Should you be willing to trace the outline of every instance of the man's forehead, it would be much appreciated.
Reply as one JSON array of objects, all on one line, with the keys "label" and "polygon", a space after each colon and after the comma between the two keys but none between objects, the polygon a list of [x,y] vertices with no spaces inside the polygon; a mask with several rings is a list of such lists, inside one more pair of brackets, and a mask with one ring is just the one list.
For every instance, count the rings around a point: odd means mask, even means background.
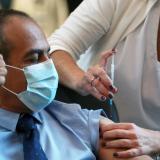
[{"label": "man's forehead", "polygon": [[27,18],[26,18],[14,16],[12,17],[10,17],[10,18],[6,24],[6,25],[4,28],[5,33],[4,33],[8,42],[13,46],[12,49],[12,51],[16,51],[16,53],[21,53],[21,55],[25,55],[27,53],[31,50],[48,50],[49,46],[49,45],[45,36],[45,35],[39,26],[33,21]]},{"label": "man's forehead", "polygon": [[12,41],[13,40],[18,40],[23,42],[24,43],[30,39],[36,41],[41,41],[42,39],[46,39],[46,38],[43,32],[37,24],[31,19],[25,17],[15,16],[11,16],[8,20],[4,27],[4,33],[7,37],[8,38]]},{"label": "man's forehead", "polygon": [[4,30],[7,29],[13,31],[13,33],[18,30],[20,31],[24,31],[29,28],[31,29],[29,30],[35,30],[35,28],[39,30],[41,29],[39,27],[36,23],[36,22],[31,19],[27,17],[17,16],[11,16],[9,17],[8,17],[4,25]]}]

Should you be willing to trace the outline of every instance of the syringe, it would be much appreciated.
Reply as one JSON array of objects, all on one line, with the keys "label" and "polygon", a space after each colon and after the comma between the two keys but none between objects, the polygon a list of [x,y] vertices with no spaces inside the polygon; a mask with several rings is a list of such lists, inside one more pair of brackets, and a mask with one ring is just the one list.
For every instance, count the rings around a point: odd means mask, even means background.
[{"label": "syringe", "polygon": [[[112,85],[114,85],[114,78],[115,64],[115,55],[113,53],[111,63],[111,72],[110,76],[112,81]],[[112,106],[113,102],[113,100],[111,98],[110,100],[109,103],[110,101],[110,106]]]}]

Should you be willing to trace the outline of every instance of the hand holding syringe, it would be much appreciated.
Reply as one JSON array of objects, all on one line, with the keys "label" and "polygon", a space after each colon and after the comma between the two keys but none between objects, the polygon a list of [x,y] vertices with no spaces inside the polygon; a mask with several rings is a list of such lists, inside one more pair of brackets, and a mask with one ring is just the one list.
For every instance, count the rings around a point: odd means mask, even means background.
[{"label": "hand holding syringe", "polygon": [[[112,50],[106,51],[100,54],[99,60],[97,64],[92,66],[88,68],[86,72],[84,72],[84,73],[80,79],[80,84],[78,84],[79,93],[84,94],[88,93],[92,95],[98,99],[102,101],[106,101],[107,97],[108,98],[112,99],[114,94],[117,93],[117,89],[113,84],[112,79],[114,82],[114,55],[116,52],[113,48]],[[107,73],[107,63],[110,57],[113,56],[112,63],[113,64],[111,68],[112,71],[111,72],[112,77],[110,77]],[[111,102],[112,104],[112,101]]]}]

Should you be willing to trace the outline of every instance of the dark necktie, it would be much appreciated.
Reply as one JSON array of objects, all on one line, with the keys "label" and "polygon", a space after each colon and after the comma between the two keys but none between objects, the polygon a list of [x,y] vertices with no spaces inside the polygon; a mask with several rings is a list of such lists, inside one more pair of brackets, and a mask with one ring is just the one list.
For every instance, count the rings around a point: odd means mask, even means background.
[{"label": "dark necktie", "polygon": [[24,156],[24,160],[47,160],[46,156],[44,152],[41,147],[39,140],[39,133],[36,124],[38,121],[37,119],[32,116],[28,114],[25,114],[19,118],[16,129],[18,133],[23,134],[23,146]]}]

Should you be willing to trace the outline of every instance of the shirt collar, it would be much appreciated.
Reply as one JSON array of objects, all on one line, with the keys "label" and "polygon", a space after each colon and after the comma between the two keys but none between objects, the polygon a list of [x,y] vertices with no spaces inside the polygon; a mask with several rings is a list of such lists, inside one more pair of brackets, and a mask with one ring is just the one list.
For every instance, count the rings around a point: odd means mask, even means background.
[{"label": "shirt collar", "polygon": [[0,126],[8,130],[15,131],[16,127],[20,114],[18,113],[8,111],[4,109],[0,108]]},{"label": "shirt collar", "polygon": [[[0,108],[0,127],[1,127],[10,131],[14,131],[16,130],[16,126],[19,118],[21,114],[19,113],[17,113],[5,110],[5,109]],[[39,123],[40,124],[42,124],[42,119],[39,114],[40,113],[36,113],[31,115],[34,116],[37,120]]]},{"label": "shirt collar", "polygon": [[[37,113],[29,114],[36,120],[37,124],[42,124],[43,122],[42,123],[42,118],[39,112],[35,112]],[[20,116],[23,116],[25,114],[20,114]]]}]

